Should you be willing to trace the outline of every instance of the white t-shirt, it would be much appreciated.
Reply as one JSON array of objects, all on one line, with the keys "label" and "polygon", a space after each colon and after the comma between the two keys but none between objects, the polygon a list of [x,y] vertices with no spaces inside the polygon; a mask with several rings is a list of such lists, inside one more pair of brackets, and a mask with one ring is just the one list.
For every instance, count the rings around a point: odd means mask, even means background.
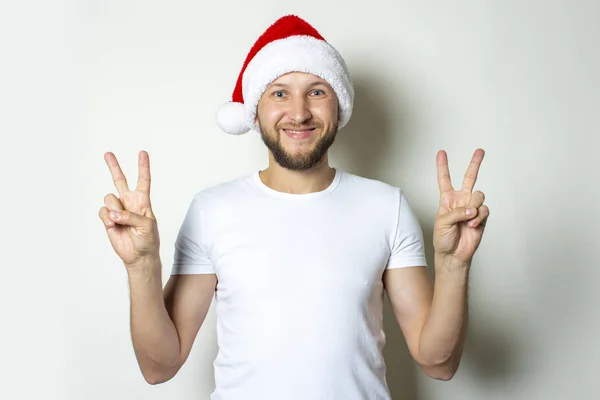
[{"label": "white t-shirt", "polygon": [[211,400],[386,400],[390,398],[385,376],[385,364],[381,353],[385,340],[382,324],[383,290],[382,275],[385,269],[426,265],[421,228],[401,190],[385,183],[361,177],[336,169],[335,179],[326,190],[307,194],[291,194],[274,191],[261,181],[258,172],[202,190],[194,196],[176,240],[172,274],[217,274],[216,304],[218,353],[214,363],[216,389],[211,396]]}]

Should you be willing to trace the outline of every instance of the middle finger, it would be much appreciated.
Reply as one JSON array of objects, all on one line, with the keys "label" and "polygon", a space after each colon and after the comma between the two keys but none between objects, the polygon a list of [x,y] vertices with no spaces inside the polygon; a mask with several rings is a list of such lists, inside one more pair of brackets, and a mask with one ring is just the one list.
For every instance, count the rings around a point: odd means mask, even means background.
[{"label": "middle finger", "polygon": [[129,191],[127,181],[114,154],[110,152],[105,154],[105,160],[110,170],[112,177],[113,181],[118,192],[121,197]]}]

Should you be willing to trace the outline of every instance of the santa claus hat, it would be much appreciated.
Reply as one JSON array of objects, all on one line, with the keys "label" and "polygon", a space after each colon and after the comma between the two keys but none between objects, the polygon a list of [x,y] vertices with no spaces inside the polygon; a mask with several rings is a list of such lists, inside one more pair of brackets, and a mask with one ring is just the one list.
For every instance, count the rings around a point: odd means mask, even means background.
[{"label": "santa claus hat", "polygon": [[277,20],[256,41],[247,56],[237,80],[231,101],[223,104],[218,108],[216,119],[217,125],[225,132],[236,135],[243,134],[252,129],[258,130],[255,124],[257,105],[259,100],[269,84],[284,74],[291,72],[304,72],[318,76],[330,84],[338,97],[339,105],[339,119],[338,128],[341,129],[349,120],[352,113],[354,97],[354,91],[345,62],[339,53],[307,22],[295,15],[287,15]]}]

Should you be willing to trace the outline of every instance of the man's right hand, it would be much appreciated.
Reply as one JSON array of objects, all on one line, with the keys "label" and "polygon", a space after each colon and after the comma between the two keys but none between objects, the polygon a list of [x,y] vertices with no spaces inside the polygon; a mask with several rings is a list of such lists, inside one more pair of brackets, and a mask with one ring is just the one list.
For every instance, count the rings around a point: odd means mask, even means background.
[{"label": "man's right hand", "polygon": [[141,151],[138,157],[139,172],[137,186],[134,191],[130,191],[125,177],[114,154],[110,152],[106,153],[104,157],[119,195],[118,199],[113,193],[109,194],[104,198],[105,206],[100,209],[99,215],[105,226],[110,242],[118,256],[122,259],[128,269],[140,266],[147,262],[159,260],[159,249],[160,245],[156,218],[151,210],[150,193],[150,177],[149,156],[147,152]]}]

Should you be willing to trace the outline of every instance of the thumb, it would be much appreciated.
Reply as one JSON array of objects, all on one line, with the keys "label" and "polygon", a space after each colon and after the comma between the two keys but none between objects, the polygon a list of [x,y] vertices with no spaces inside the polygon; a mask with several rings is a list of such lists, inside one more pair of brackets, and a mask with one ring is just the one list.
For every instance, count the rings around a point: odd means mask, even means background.
[{"label": "thumb", "polygon": [[477,213],[477,209],[471,206],[467,206],[463,207],[460,207],[440,216],[438,221],[439,225],[445,227],[449,227],[461,222],[467,221],[472,219],[476,217]]},{"label": "thumb", "polygon": [[146,224],[145,217],[135,213],[125,210],[111,210],[109,214],[109,218],[117,224],[122,225],[126,225],[134,227],[145,227]]}]

